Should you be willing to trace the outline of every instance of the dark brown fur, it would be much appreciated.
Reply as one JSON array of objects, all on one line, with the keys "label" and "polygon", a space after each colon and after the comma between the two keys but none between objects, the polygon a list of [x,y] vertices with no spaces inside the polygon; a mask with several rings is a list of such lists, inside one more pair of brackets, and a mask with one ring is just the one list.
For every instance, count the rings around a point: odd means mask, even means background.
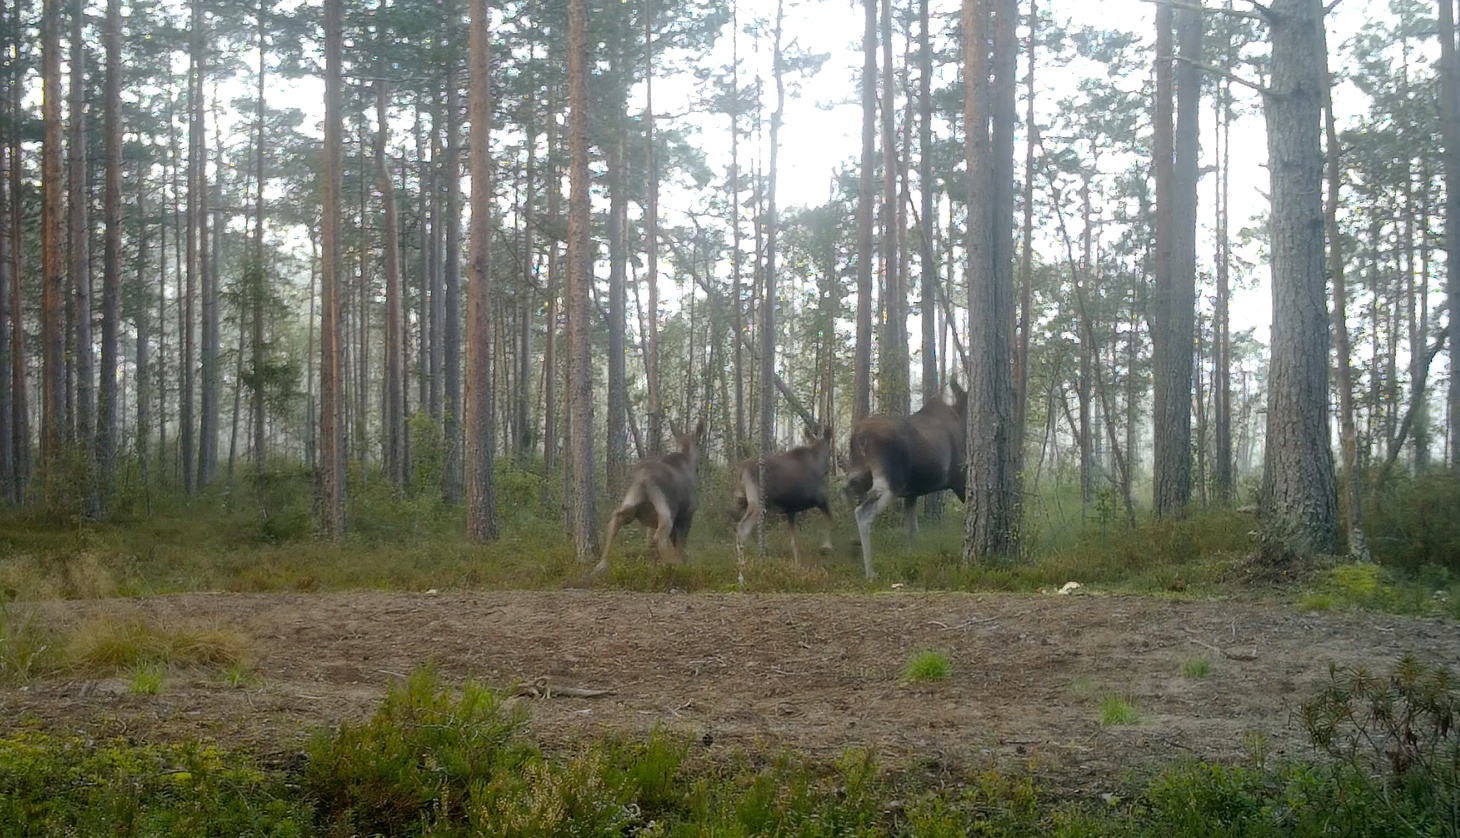
[{"label": "dark brown fur", "polygon": [[865,573],[869,579],[873,576],[870,526],[873,519],[895,498],[905,499],[910,536],[916,536],[916,500],[922,496],[944,490],[951,490],[962,500],[964,496],[965,478],[967,394],[954,382],[955,403],[951,406],[940,398],[929,402],[913,415],[906,417],[871,416],[861,421],[853,429],[850,445],[850,470],[845,486],[848,495],[855,502],[860,500],[855,513],[863,553]]},{"label": "dark brown fur", "polygon": [[[826,483],[832,448],[832,429],[828,424],[818,431],[807,428],[805,444],[765,459],[765,488],[764,507],[767,512],[786,514],[791,531],[794,561],[800,562],[799,536],[796,526],[797,514],[817,508],[827,520],[828,530],[823,549],[830,549],[830,528],[831,516]],[[751,530],[760,519],[762,505],[760,495],[760,462],[758,458],[747,458],[738,464],[734,474],[734,513],[737,517],[736,538],[737,552],[743,555],[743,545]]]}]

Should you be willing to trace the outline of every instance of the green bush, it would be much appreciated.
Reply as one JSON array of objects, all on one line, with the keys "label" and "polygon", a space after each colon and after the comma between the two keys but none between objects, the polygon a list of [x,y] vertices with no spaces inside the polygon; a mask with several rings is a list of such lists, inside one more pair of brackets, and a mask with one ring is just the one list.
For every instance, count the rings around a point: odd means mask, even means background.
[{"label": "green bush", "polygon": [[1378,804],[1398,819],[1449,829],[1445,834],[1460,834],[1460,730],[1456,726],[1460,705],[1460,684],[1448,669],[1424,663],[1406,654],[1387,676],[1375,676],[1362,669],[1330,667],[1330,681],[1321,693],[1301,706],[1300,718],[1314,745],[1339,761],[1349,779],[1362,786]]},{"label": "green bush", "polygon": [[1415,573],[1428,566],[1444,567],[1451,575],[1460,576],[1460,516],[1455,513],[1460,507],[1460,478],[1444,471],[1434,471],[1415,478],[1400,476],[1391,479],[1388,485],[1373,496],[1366,512],[1366,530],[1372,551],[1381,563]]},{"label": "green bush", "polygon": [[249,761],[207,744],[134,745],[122,740],[93,741],[26,731],[0,740],[0,835],[295,836],[311,834],[312,813],[308,804],[286,785],[283,777],[264,772]]},{"label": "green bush", "polygon": [[379,711],[364,725],[344,724],[336,735],[321,734],[310,744],[305,783],[327,823],[346,825],[365,834],[401,835],[439,821],[450,822],[461,819],[470,789],[490,786],[500,774],[513,775],[533,754],[522,735],[523,715],[507,710],[498,694],[472,682],[462,686],[459,695],[442,688],[433,670],[425,669],[413,673],[403,685],[392,685]]}]

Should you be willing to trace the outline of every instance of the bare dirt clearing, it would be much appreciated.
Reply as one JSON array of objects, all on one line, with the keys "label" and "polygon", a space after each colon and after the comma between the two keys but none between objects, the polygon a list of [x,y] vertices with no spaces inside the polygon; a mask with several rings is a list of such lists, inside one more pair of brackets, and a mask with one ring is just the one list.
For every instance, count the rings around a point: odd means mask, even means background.
[{"label": "bare dirt clearing", "polygon": [[[1451,667],[1460,666],[1460,632],[1454,624],[1373,614],[1310,614],[1268,603],[1182,601],[1128,596],[1026,596],[901,593],[874,595],[709,595],[571,591],[543,593],[484,592],[429,595],[371,592],[271,595],[197,594],[131,600],[48,602],[35,607],[46,622],[70,626],[97,614],[144,617],[162,624],[234,628],[250,638],[256,682],[235,688],[215,672],[171,675],[160,695],[131,695],[124,680],[57,679],[0,690],[0,727],[40,724],[59,731],[153,739],[209,738],[275,756],[293,754],[311,729],[369,716],[391,682],[430,660],[448,681],[473,678],[505,687],[546,676],[552,685],[612,690],[611,696],[529,699],[532,730],[544,743],[562,743],[611,730],[639,734],[658,726],[720,747],[791,748],[831,757],[852,746],[869,747],[889,765],[911,756],[966,764],[969,760],[1054,774],[1068,791],[1100,789],[1138,766],[1184,758],[1221,759],[1243,756],[1259,733],[1275,756],[1310,753],[1290,711],[1327,681],[1329,663],[1385,670],[1405,651]],[[925,647],[945,651],[953,666],[948,681],[907,684],[900,671],[911,654]],[[1136,726],[1101,727],[1099,701],[1106,694],[1127,697],[1141,716]],[[1183,677],[1184,662],[1209,657],[1212,671],[1206,678]]]}]

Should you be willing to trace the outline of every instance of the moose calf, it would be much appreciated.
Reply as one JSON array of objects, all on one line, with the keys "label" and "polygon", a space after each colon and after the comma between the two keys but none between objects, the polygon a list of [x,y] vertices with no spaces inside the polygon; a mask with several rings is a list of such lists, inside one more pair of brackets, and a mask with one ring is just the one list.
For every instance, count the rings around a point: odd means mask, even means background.
[{"label": "moose calf", "polygon": [[791,532],[794,562],[800,563],[799,535],[796,526],[797,515],[805,510],[819,509],[825,517],[827,528],[823,549],[829,551],[831,547],[831,517],[827,494],[826,481],[832,448],[832,427],[824,424],[819,431],[812,427],[806,427],[806,444],[764,459],[764,501],[762,505],[760,458],[747,458],[738,464],[734,477],[734,514],[739,516],[736,532],[737,555],[743,558],[744,542],[761,517],[762,509],[786,514]]},{"label": "moose calf", "polygon": [[654,528],[654,542],[657,555],[665,561],[675,562],[683,560],[684,548],[697,505],[696,478],[699,454],[705,429],[702,419],[691,434],[673,434],[679,446],[678,451],[642,460],[631,471],[628,488],[621,503],[611,518],[601,559],[595,569],[594,574],[605,572],[609,566],[609,555],[615,535],[623,524],[636,519],[646,527]]}]

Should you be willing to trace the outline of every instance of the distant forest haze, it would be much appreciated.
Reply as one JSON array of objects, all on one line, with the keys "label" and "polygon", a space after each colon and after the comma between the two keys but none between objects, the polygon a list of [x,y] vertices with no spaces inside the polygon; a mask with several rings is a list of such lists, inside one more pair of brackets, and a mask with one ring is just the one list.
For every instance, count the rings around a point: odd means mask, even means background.
[{"label": "distant forest haze", "polygon": [[[1092,15],[1085,0],[933,0],[521,2],[474,0],[0,0],[0,494],[6,504],[93,522],[147,508],[159,494],[199,503],[272,502],[281,475],[296,474],[319,538],[349,536],[353,493],[367,485],[464,509],[466,539],[501,538],[514,504],[557,520],[580,562],[597,560],[600,532],[643,458],[675,448],[674,435],[704,423],[699,472],[715,475],[825,434],[836,498],[859,423],[873,415],[900,417],[967,389],[961,505],[941,491],[919,504],[928,518],[961,515],[964,563],[1018,558],[1030,505],[1064,492],[1084,517],[1180,519],[1203,507],[1251,508],[1267,543],[1288,554],[1369,555],[1364,510],[1399,478],[1460,470],[1460,78],[1453,0],[1325,3],[1320,0],[1157,0],[1132,15]],[[729,509],[729,479],[700,480],[701,506]],[[1272,302],[1264,329],[1241,306],[1259,296]]]}]

